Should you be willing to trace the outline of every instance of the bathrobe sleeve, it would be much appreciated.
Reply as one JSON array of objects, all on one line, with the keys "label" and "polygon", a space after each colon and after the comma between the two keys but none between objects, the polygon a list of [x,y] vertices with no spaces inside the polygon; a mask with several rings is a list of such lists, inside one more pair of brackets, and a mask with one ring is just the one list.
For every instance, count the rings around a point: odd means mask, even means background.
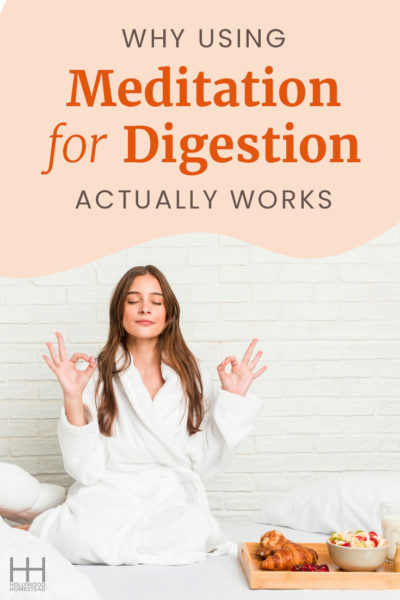
[{"label": "bathrobe sleeve", "polygon": [[99,480],[106,467],[106,449],[103,435],[99,431],[95,401],[95,373],[90,379],[83,392],[84,413],[88,424],[80,426],[73,425],[68,421],[63,404],[58,425],[58,436],[63,459],[66,472],[77,481],[85,485],[90,485]]},{"label": "bathrobe sleeve", "polygon": [[252,430],[262,406],[262,400],[250,393],[243,396],[220,389],[216,389],[209,371],[205,366],[200,364],[203,386],[205,406],[205,416],[200,427],[201,431],[189,437],[189,452],[192,463],[192,469],[198,473],[203,479],[211,478],[224,471],[235,452],[238,445]]}]

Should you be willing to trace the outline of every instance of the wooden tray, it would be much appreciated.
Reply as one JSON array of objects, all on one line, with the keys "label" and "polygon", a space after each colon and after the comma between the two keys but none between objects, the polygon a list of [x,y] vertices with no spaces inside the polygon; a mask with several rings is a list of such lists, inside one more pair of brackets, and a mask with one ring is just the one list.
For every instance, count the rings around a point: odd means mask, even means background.
[{"label": "wooden tray", "polygon": [[304,545],[317,551],[319,556],[318,564],[326,563],[330,567],[330,572],[303,572],[281,571],[267,571],[260,568],[260,560],[254,555],[259,543],[238,542],[238,557],[251,589],[372,589],[388,590],[393,589],[400,589],[400,573],[393,571],[392,564],[386,562],[378,570],[371,572],[365,572],[343,571],[332,563],[325,543],[304,543]]}]

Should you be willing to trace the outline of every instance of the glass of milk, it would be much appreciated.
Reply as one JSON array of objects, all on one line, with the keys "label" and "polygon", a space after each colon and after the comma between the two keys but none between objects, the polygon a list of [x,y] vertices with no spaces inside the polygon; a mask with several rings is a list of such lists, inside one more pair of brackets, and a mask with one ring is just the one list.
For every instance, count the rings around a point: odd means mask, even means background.
[{"label": "glass of milk", "polygon": [[387,559],[392,562],[396,551],[396,543],[400,543],[400,502],[385,502],[380,505],[382,524],[382,536],[388,541],[389,545],[387,552]]}]

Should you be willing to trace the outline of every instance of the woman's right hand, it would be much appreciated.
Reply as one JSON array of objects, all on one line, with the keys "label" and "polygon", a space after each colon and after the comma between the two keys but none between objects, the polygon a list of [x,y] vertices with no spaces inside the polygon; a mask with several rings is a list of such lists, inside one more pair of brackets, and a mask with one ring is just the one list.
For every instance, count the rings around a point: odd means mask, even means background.
[{"label": "woman's right hand", "polygon": [[[55,332],[58,340],[59,356],[49,341],[46,344],[51,355],[51,359],[46,355],[42,355],[49,367],[56,375],[60,383],[63,390],[65,399],[74,400],[81,400],[83,390],[96,369],[96,363],[94,357],[83,353],[75,353],[68,359],[63,338],[59,332]],[[87,361],[90,365],[84,370],[80,370],[76,369],[76,363],[80,359]]]}]

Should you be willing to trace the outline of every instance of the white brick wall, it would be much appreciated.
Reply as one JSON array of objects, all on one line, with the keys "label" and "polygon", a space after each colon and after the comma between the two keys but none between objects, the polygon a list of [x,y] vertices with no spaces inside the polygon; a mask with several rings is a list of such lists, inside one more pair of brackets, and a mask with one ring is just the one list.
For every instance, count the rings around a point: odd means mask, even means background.
[{"label": "white brick wall", "polygon": [[217,514],[241,516],[256,514],[264,499],[298,484],[344,470],[398,470],[400,454],[400,225],[367,244],[343,254],[321,259],[301,260],[275,254],[231,238],[210,234],[187,234],[159,239],[66,272],[27,280],[0,278],[0,460],[18,463],[41,480],[70,485],[72,480],[64,473],[55,431],[62,397],[58,382],[41,357],[47,350],[45,341],[55,341],[55,329],[62,331],[69,351],[97,352],[104,343],[108,327],[108,302],[113,288],[120,276],[133,265],[153,263],[164,271],[181,302],[183,334],[196,355],[207,362],[217,381],[216,365],[226,354],[242,355],[252,337],[258,337],[268,371],[253,384],[252,390],[264,398],[264,408],[252,435],[242,443],[226,473],[207,484],[211,505]]}]

